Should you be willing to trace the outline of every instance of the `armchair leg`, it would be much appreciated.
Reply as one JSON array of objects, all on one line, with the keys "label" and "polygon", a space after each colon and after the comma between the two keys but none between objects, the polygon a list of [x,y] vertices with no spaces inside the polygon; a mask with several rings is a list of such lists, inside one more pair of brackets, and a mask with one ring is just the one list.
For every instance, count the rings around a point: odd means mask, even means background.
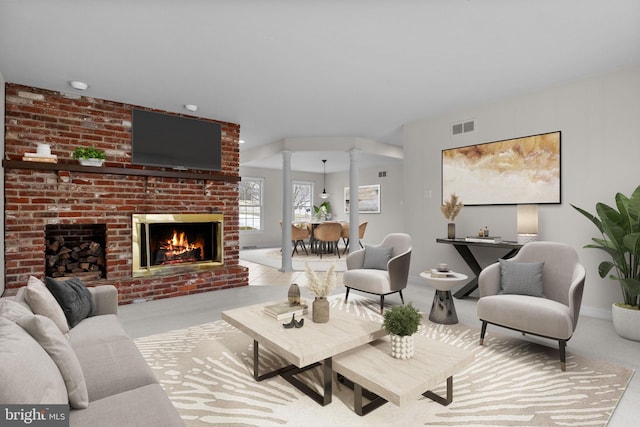
[{"label": "armchair leg", "polygon": [[559,340],[559,348],[561,365],[561,369],[562,371],[566,371],[566,340]]},{"label": "armchair leg", "polygon": [[350,288],[348,287],[346,287],[345,299],[345,303],[347,302],[349,294]]},{"label": "armchair leg", "polygon": [[481,332],[479,345],[482,346],[484,342],[484,338],[486,333],[487,325],[487,321],[482,321]]},{"label": "armchair leg", "polygon": [[384,299],[384,295],[381,295],[380,302],[380,311],[381,315],[383,313]]},{"label": "armchair leg", "polygon": [[399,292],[398,290],[401,300],[402,304],[405,305],[404,299],[403,297],[402,290],[400,290]]}]

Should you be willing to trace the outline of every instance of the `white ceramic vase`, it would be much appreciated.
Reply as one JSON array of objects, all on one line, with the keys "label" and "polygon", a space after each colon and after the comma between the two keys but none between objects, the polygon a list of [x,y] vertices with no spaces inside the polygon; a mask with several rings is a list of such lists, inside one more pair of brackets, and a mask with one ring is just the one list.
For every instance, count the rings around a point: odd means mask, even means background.
[{"label": "white ceramic vase", "polygon": [[629,340],[640,341],[640,310],[636,310],[620,307],[613,303],[612,308],[612,317],[615,331],[620,336]]},{"label": "white ceramic vase", "polygon": [[393,334],[390,334],[391,346],[391,353],[392,357],[399,359],[408,359],[414,356],[414,339],[413,335],[407,336],[401,336]]}]

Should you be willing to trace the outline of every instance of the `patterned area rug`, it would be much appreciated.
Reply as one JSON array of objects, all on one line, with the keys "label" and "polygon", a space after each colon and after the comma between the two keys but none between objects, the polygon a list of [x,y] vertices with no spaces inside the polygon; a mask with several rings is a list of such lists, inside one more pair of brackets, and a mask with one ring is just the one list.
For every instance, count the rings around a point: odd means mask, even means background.
[{"label": "patterned area rug", "polygon": [[[492,331],[485,340],[485,346],[478,346],[479,329],[463,325],[439,325],[424,321],[419,333],[475,353],[475,362],[453,378],[453,401],[447,408],[424,397],[402,407],[388,403],[362,418],[353,412],[353,392],[335,380],[333,402],[323,408],[278,376],[258,383],[252,377],[252,340],[222,320],[189,328],[138,339],[136,343],[188,426],[367,426],[412,425],[449,426],[602,426],[606,425],[633,374],[633,370],[567,352],[567,372],[560,371],[557,350],[518,339],[498,335]],[[376,300],[352,296],[345,305],[343,295],[331,298],[331,310],[347,310],[364,317],[381,321]],[[282,366],[286,363],[279,357],[261,349],[261,372]],[[319,371],[310,370],[306,381],[319,383]],[[446,394],[444,384],[434,392]]]}]

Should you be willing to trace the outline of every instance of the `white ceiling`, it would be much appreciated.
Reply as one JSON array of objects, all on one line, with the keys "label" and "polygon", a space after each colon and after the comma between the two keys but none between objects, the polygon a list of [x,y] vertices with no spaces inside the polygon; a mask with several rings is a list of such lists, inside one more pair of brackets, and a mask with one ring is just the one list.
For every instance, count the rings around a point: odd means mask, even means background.
[{"label": "white ceiling", "polygon": [[[6,81],[60,91],[73,92],[66,82],[79,79],[91,85],[83,95],[184,113],[183,104],[199,105],[196,115],[241,124],[242,153],[287,138],[316,137],[360,137],[386,144],[401,144],[401,128],[404,123],[449,112],[640,63],[640,0],[179,0],[0,0],[0,71]],[[348,158],[343,152],[294,154],[293,169],[322,172],[321,158],[327,158],[328,173],[341,161],[348,168]],[[249,166],[281,167],[281,156],[249,162]],[[362,166],[378,162],[380,158],[364,156]]]}]

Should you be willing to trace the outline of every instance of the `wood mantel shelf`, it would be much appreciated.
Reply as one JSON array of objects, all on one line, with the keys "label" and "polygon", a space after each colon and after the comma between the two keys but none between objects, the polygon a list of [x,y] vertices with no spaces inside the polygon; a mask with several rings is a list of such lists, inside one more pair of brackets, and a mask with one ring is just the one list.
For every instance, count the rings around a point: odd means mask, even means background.
[{"label": "wood mantel shelf", "polygon": [[177,170],[173,171],[165,170],[155,170],[131,168],[105,167],[82,166],[78,164],[58,163],[51,163],[11,160],[2,160],[2,166],[7,169],[23,169],[53,171],[66,171],[88,173],[106,174],[136,176],[177,178],[203,180],[235,182],[241,181],[239,176],[229,176],[220,174],[208,173],[199,173]]}]

